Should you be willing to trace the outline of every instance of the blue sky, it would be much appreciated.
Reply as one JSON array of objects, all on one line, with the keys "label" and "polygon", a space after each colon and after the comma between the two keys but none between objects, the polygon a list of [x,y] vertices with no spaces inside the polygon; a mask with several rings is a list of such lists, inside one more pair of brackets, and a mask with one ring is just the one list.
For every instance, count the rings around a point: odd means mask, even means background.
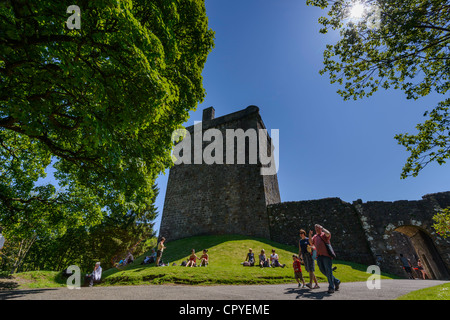
[{"label": "blue sky", "polygon": [[[210,27],[216,32],[215,49],[209,55],[203,74],[207,95],[204,101],[191,116],[185,127],[201,121],[203,109],[214,105],[216,117],[243,109],[250,105],[257,105],[267,129],[280,129],[280,158],[278,179],[282,201],[295,201],[337,197],[349,202],[359,199],[371,201],[419,200],[425,194],[450,190],[448,180],[450,165],[428,165],[416,178],[400,179],[401,170],[408,156],[405,150],[394,138],[396,133],[415,132],[415,125],[424,121],[423,112],[435,106],[443,97],[430,96],[416,101],[407,100],[403,92],[392,90],[381,90],[371,98],[355,101],[345,101],[336,93],[339,85],[331,85],[328,76],[318,74],[322,66],[325,45],[335,43],[339,37],[337,33],[319,34],[318,18],[327,13],[319,8],[306,6],[306,0],[205,0]],[[160,191],[156,204],[160,211],[155,225],[159,230],[168,176],[168,171],[157,180]]]}]

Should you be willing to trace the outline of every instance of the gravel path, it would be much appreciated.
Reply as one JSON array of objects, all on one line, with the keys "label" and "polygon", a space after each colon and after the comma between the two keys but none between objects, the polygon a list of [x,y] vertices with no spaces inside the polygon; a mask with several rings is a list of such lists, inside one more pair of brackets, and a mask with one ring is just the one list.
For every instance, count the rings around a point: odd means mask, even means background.
[{"label": "gravel path", "polygon": [[76,289],[58,288],[0,291],[0,300],[7,300],[11,299],[20,300],[201,300],[332,300],[391,300],[412,291],[449,282],[447,281],[425,280],[382,280],[380,289],[369,290],[364,282],[342,283],[339,291],[332,294],[327,294],[327,285],[322,283],[321,288],[312,290],[299,288],[294,284],[270,285],[219,286],[196,286],[174,285],[155,285],[98,287]]}]

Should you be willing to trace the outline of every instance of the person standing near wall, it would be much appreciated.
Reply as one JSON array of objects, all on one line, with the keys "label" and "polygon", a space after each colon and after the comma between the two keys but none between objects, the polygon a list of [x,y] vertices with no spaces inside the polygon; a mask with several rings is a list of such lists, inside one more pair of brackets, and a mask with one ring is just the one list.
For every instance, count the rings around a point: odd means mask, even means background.
[{"label": "person standing near wall", "polygon": [[427,274],[421,262],[421,260],[419,257],[417,260],[418,270],[421,272],[423,280],[425,280],[428,275]]},{"label": "person standing near wall", "polygon": [[320,270],[327,278],[329,286],[328,287],[328,293],[333,293],[339,290],[340,280],[334,277],[332,264],[333,262],[333,258],[328,252],[326,245],[328,243],[330,243],[331,233],[320,225],[316,223],[315,228],[316,233],[313,237],[313,231],[309,231],[309,237],[310,245],[312,245],[316,248],[317,252],[317,263]]},{"label": "person standing near wall", "polygon": [[308,251],[308,246],[312,251],[312,247],[310,246],[309,239],[306,235],[306,231],[302,229],[300,229],[300,233],[299,248],[299,257],[301,257],[303,261],[305,268],[306,271],[309,272],[309,276],[310,282],[305,285],[311,289],[312,289],[312,283],[314,280],[315,284],[314,289],[319,288],[318,282],[314,272],[315,272],[315,263],[312,257],[312,252]]},{"label": "person standing near wall", "polygon": [[158,243],[157,248],[157,252],[156,267],[158,267],[160,262],[161,257],[163,252],[166,247],[164,245],[166,239],[163,237],[162,237],[160,242]]},{"label": "person standing near wall", "polygon": [[414,279],[414,277],[412,271],[412,266],[410,260],[404,257],[403,254],[400,254],[400,260],[404,269],[407,274],[409,279]]}]

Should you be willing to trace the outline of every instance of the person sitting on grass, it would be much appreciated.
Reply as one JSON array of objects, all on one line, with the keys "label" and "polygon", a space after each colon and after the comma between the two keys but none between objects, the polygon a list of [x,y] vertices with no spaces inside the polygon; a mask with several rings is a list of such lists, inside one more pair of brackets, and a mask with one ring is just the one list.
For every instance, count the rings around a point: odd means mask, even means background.
[{"label": "person sitting on grass", "polygon": [[209,255],[207,254],[208,250],[204,248],[202,256],[200,258],[200,266],[204,266],[205,267],[208,265],[209,261]]},{"label": "person sitting on grass", "polygon": [[196,265],[196,261],[198,258],[195,254],[195,249],[192,249],[192,252],[189,258],[189,260],[186,265],[186,267],[195,267]]},{"label": "person sitting on grass", "polygon": [[100,265],[100,262],[97,262],[95,265],[93,272],[90,274],[86,275],[86,277],[85,281],[88,282],[89,282],[89,287],[93,287],[94,283],[99,283],[101,280],[102,273],[102,269]]},{"label": "person sitting on grass", "polygon": [[253,253],[251,248],[249,248],[249,251],[245,260],[244,265],[245,266],[254,266],[255,262],[255,258],[254,253]]},{"label": "person sitting on grass", "polygon": [[134,262],[134,258],[130,250],[127,254],[126,258],[125,259],[127,265],[132,263]]},{"label": "person sitting on grass", "polygon": [[141,264],[149,264],[155,262],[156,257],[156,253],[155,249],[152,249],[152,252],[150,256],[146,256],[144,260]]},{"label": "person sitting on grass", "polygon": [[260,254],[259,257],[259,264],[261,268],[265,267],[269,267],[269,264],[265,254],[265,250],[263,249],[262,249]]},{"label": "person sitting on grass", "polygon": [[285,264],[282,265],[280,264],[278,254],[275,253],[275,249],[272,249],[272,253],[270,257],[270,262],[272,267],[280,267],[284,268],[285,266]]}]

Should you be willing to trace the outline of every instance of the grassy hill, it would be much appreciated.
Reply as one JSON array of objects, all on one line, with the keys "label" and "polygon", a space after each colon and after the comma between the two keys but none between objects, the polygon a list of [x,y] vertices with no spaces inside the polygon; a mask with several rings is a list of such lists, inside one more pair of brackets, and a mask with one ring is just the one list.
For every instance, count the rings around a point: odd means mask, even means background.
[{"label": "grassy hill", "polygon": [[[163,261],[171,266],[162,267],[155,267],[155,263],[148,265],[140,265],[147,253],[137,259],[131,264],[122,269],[112,268],[103,272],[102,286],[117,285],[173,284],[200,285],[219,285],[270,284],[291,283],[295,282],[292,264],[292,254],[298,254],[298,247],[280,244],[266,239],[254,238],[236,235],[225,235],[221,236],[203,236],[188,238],[167,243],[163,256]],[[31,271],[5,276],[0,276],[0,290],[57,287],[66,287],[66,281],[58,271]],[[286,268],[275,268],[245,267],[241,264],[245,259],[249,248],[253,248],[256,258],[261,249],[265,249],[267,257],[274,248],[280,257],[280,262],[286,264]],[[343,282],[366,281],[369,276],[366,272],[367,266],[359,264],[336,260],[333,265],[338,267],[334,275]],[[210,263],[208,267],[189,268],[180,266],[182,261],[187,259],[193,248],[199,257],[203,249],[208,249]],[[326,286],[326,278],[316,266],[316,275],[319,282]],[[382,279],[391,279],[397,277],[387,274],[382,274]],[[309,281],[309,274],[302,268],[305,281]],[[178,266],[172,266],[174,262]]]},{"label": "grassy hill", "polygon": [[[226,284],[240,285],[247,284],[267,284],[290,283],[295,282],[292,264],[292,254],[298,254],[298,247],[284,245],[264,239],[235,235],[225,235],[223,236],[202,236],[189,238],[166,243],[167,248],[163,255],[163,261],[171,266],[162,267],[155,267],[155,263],[148,265],[141,265],[145,255],[138,258],[131,264],[122,269],[113,268],[103,272],[103,285],[148,284],[162,284],[166,283],[199,285]],[[253,249],[256,258],[261,249],[265,249],[267,257],[273,248],[279,256],[280,262],[286,264],[287,268],[275,268],[245,267],[241,265],[247,255],[249,248]],[[358,281],[366,281],[369,276],[366,272],[367,266],[343,261],[335,261],[334,265],[338,267],[334,275],[343,282]],[[182,261],[188,259],[192,248],[200,256],[203,249],[208,249],[210,260],[208,267],[189,268],[180,266]],[[326,282],[326,278],[316,266],[316,275],[319,282]],[[303,275],[306,281],[310,281],[308,273],[303,268]],[[386,279],[395,278],[393,275],[383,274],[382,278]],[[178,266],[172,266],[174,262]]]}]

